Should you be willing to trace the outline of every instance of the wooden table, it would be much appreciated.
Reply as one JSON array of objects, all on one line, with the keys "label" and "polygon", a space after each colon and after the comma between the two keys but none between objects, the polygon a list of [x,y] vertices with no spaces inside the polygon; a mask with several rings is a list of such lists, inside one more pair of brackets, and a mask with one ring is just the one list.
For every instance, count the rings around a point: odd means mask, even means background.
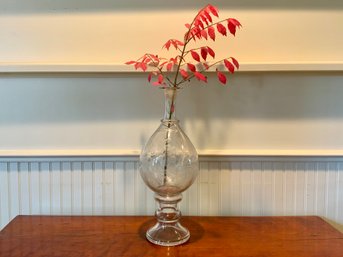
[{"label": "wooden table", "polygon": [[99,257],[122,256],[130,257],[135,256],[157,257],[170,256],[204,256],[213,257],[217,256],[262,257],[279,257],[283,256],[298,257],[343,257],[343,234],[333,228],[319,217],[182,217],[183,224],[189,228],[191,233],[191,238],[189,242],[181,246],[175,247],[162,247],[153,245],[145,239],[145,231],[155,220],[151,217],[95,217],[27,216],[18,216],[0,232],[0,257],[17,257],[21,256],[40,257],[88,257],[95,256]]}]

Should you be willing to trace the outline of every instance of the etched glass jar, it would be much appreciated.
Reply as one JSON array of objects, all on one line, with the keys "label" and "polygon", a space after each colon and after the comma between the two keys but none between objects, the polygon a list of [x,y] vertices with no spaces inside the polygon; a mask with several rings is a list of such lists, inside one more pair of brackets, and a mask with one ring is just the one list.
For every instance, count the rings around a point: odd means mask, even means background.
[{"label": "etched glass jar", "polygon": [[181,193],[191,186],[198,174],[199,167],[198,160],[198,156],[196,150],[189,139],[179,126],[179,122],[175,117],[175,102],[177,89],[171,88],[165,88],[165,113],[160,125],[150,138],[141,152],[139,170],[144,181],[149,188],[155,192],[155,199],[158,204],[158,208],[156,212],[157,223],[147,231],[146,236],[149,241],[155,244],[166,246],[172,246],[181,244],[187,241],[190,236],[189,230],[182,226],[179,221],[181,214],[178,205],[182,198]]}]

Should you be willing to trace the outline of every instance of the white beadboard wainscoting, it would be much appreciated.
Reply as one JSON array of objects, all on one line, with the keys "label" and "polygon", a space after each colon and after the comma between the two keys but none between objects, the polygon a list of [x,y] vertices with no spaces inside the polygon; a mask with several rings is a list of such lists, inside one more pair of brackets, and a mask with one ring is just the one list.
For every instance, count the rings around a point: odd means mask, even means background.
[{"label": "white beadboard wainscoting", "polygon": [[[234,157],[200,156],[200,175],[190,189],[184,193],[181,208],[184,215],[258,215],[318,215],[326,218],[339,226],[343,224],[343,157],[332,158],[328,157]],[[0,226],[1,230],[11,219],[20,214],[69,215],[153,215],[155,207],[153,194],[144,184],[137,169],[138,165],[138,157],[118,157],[111,157],[7,158],[0,158]]]}]

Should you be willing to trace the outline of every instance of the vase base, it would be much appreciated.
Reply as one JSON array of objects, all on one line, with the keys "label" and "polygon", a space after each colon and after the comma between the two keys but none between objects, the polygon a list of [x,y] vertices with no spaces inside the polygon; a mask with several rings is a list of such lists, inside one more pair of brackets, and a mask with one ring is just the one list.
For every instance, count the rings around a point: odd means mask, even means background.
[{"label": "vase base", "polygon": [[184,228],[179,222],[173,223],[162,223],[158,222],[158,223],[147,231],[146,236],[147,240],[152,243],[157,245],[164,246],[175,246],[183,244],[189,240],[190,236],[188,229]]}]

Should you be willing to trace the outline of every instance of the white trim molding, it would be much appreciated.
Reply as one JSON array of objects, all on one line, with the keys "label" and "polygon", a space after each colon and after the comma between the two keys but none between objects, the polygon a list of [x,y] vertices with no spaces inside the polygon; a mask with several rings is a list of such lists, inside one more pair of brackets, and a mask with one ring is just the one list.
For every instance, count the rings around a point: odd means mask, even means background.
[{"label": "white trim molding", "polygon": [[[20,150],[0,150],[0,158],[19,157],[90,157],[138,157],[141,151],[137,149],[22,149]],[[272,149],[242,149],[220,150],[202,150],[198,151],[199,156],[220,157],[266,157],[264,156],[273,157],[343,157],[343,150],[337,149],[327,150],[329,149],[315,150],[310,149],[294,150]]]},{"label": "white trim molding", "polygon": [[[136,71],[133,67],[124,64],[106,63],[0,63],[0,73],[136,73],[142,71]],[[294,71],[343,71],[343,62],[267,62],[263,62],[259,63],[242,63],[239,72],[271,72]],[[214,72],[216,68],[212,68],[209,72]]]}]

